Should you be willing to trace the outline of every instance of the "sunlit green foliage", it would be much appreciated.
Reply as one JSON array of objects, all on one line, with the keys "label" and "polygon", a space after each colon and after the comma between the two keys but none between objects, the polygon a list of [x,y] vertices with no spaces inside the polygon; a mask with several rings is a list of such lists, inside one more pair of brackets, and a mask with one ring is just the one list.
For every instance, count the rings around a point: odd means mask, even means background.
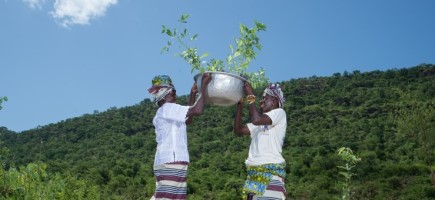
[{"label": "sunlit green foliage", "polygon": [[170,39],[162,49],[162,52],[168,52],[173,47],[174,43],[179,45],[182,50],[177,54],[189,64],[192,72],[196,71],[203,74],[206,71],[223,71],[242,76],[248,80],[253,88],[261,87],[266,85],[268,81],[264,69],[262,68],[255,72],[248,71],[248,68],[251,62],[257,57],[258,51],[262,49],[262,45],[260,43],[260,39],[257,34],[261,31],[266,31],[266,25],[258,21],[254,21],[255,26],[250,28],[243,24],[239,25],[240,36],[234,39],[234,43],[229,45],[230,52],[224,60],[212,58],[207,61],[204,59],[210,55],[206,52],[199,56],[198,47],[191,47],[194,46],[192,42],[198,39],[198,34],[193,34],[186,28],[187,20],[190,16],[187,14],[183,14],[178,21],[184,27],[180,28],[170,28],[164,25],[163,24],[161,33],[167,35]]},{"label": "sunlit green foliage", "polygon": [[13,167],[7,170],[0,168],[0,195],[1,199],[57,199],[61,200],[78,199],[99,199],[99,192],[97,186],[89,184],[89,181],[82,180],[78,180],[69,176],[64,177],[58,174],[50,175],[46,173],[46,165],[42,163],[31,163],[24,167],[24,166],[17,169]]}]

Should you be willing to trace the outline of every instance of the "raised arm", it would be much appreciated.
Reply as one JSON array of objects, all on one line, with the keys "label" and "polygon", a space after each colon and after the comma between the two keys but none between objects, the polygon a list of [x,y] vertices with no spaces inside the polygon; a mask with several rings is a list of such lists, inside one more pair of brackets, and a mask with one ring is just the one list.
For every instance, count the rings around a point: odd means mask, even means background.
[{"label": "raised arm", "polygon": [[188,105],[191,106],[195,103],[197,92],[198,94],[198,90],[196,82],[194,82],[191,89],[189,100]]},{"label": "raised arm", "polygon": [[[249,83],[247,82],[245,82],[244,89],[245,94],[248,96],[249,96],[254,99],[253,101],[249,102],[249,112],[251,120],[251,122],[255,125],[271,125],[272,123],[272,121],[269,116],[266,115],[259,112],[256,107],[255,101],[255,96],[253,90],[253,89]],[[261,107],[261,102],[260,105]]]},{"label": "raised arm", "polygon": [[235,134],[239,136],[246,135],[250,135],[250,132],[246,125],[243,125],[242,122],[243,103],[243,98],[241,98],[237,105],[237,108],[234,120],[234,130]]},{"label": "raised arm", "polygon": [[205,103],[205,97],[207,93],[207,86],[210,82],[212,78],[212,76],[208,73],[204,73],[201,80],[201,92],[199,98],[195,104],[189,108],[189,109],[186,115],[187,118],[186,123],[188,122],[188,119],[194,116],[197,116],[202,114],[204,109]]},{"label": "raised arm", "polygon": [[[188,105],[191,106],[193,106],[195,102],[197,93],[198,93],[198,90],[196,82],[194,82],[191,89]],[[192,122],[193,116],[189,117],[188,117],[186,121],[186,124],[190,124]]]}]

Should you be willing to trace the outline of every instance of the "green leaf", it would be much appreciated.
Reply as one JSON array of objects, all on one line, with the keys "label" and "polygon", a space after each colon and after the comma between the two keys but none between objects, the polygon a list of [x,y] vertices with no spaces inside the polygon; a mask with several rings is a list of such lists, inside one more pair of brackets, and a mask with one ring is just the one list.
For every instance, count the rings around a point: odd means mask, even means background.
[{"label": "green leaf", "polygon": [[167,29],[165,25],[162,25],[162,33],[161,31],[162,34],[166,32]]},{"label": "green leaf", "polygon": [[180,38],[184,38],[188,33],[187,34],[187,29],[184,29],[180,36],[182,37]]},{"label": "green leaf", "polygon": [[169,48],[166,46],[161,49],[161,53],[169,51]]},{"label": "green leaf", "polygon": [[187,23],[187,19],[188,19],[190,15],[188,14],[182,14],[182,15],[178,21],[181,23]]},{"label": "green leaf", "polygon": [[196,34],[189,39],[191,40],[193,41],[194,39],[195,41],[198,36],[198,34]]},{"label": "green leaf", "polygon": [[206,57],[210,55],[207,53],[205,53],[201,55],[200,58],[201,59]]},{"label": "green leaf", "polygon": [[169,36],[173,37],[174,36],[171,30],[167,29],[166,30],[166,34]]},{"label": "green leaf", "polygon": [[340,175],[342,175],[347,179],[351,178],[349,177],[351,176],[347,173],[343,172],[339,172]]},{"label": "green leaf", "polygon": [[237,51],[234,53],[234,57],[237,57],[241,55],[242,54],[238,51]]}]

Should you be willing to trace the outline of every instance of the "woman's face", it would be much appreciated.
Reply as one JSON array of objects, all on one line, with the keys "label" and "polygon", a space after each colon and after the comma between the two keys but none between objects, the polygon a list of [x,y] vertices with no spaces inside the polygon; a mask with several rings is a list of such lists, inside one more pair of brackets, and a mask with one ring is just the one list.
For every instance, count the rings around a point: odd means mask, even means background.
[{"label": "woman's face", "polygon": [[269,112],[269,111],[278,107],[278,103],[276,98],[270,95],[266,94],[262,99],[260,102],[260,106],[263,112]]},{"label": "woman's face", "polygon": [[165,96],[165,102],[171,103],[175,103],[176,101],[176,91],[175,89],[171,89],[173,90]]}]

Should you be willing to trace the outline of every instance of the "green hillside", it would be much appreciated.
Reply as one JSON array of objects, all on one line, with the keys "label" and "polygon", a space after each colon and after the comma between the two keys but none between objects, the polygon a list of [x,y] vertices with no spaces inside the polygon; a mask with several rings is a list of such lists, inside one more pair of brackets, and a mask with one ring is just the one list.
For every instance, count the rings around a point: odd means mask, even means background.
[{"label": "green hillside", "polygon": [[[323,200],[340,198],[341,189],[339,183],[342,179],[337,166],[343,164],[336,151],[341,147],[350,147],[356,155],[362,159],[354,169],[351,185],[352,199],[435,199],[435,180],[433,175],[435,155],[435,65],[423,64],[415,67],[382,71],[362,72],[358,71],[337,73],[329,77],[315,77],[292,79],[281,83],[287,100],[284,107],[288,118],[288,127],[283,149],[283,155],[287,162],[286,188],[290,199],[319,199]],[[5,164],[5,168],[41,161],[47,165],[47,172],[73,176],[79,180],[87,180],[90,184],[99,188],[101,199],[148,199],[153,193],[155,185],[152,168],[156,145],[152,119],[157,108],[148,98],[136,105],[120,108],[111,108],[103,112],[97,112],[17,133],[10,131],[5,127],[0,127],[0,140],[9,151],[6,157],[0,157]],[[238,137],[231,131],[235,106],[223,107],[208,105],[203,116],[196,117],[188,129],[189,150],[192,162],[189,166],[188,187],[189,199],[239,199],[241,187],[245,177],[244,161],[247,156],[250,137]],[[178,97],[180,104],[186,104],[187,96]],[[260,97],[262,91],[258,90],[256,95]]]}]

